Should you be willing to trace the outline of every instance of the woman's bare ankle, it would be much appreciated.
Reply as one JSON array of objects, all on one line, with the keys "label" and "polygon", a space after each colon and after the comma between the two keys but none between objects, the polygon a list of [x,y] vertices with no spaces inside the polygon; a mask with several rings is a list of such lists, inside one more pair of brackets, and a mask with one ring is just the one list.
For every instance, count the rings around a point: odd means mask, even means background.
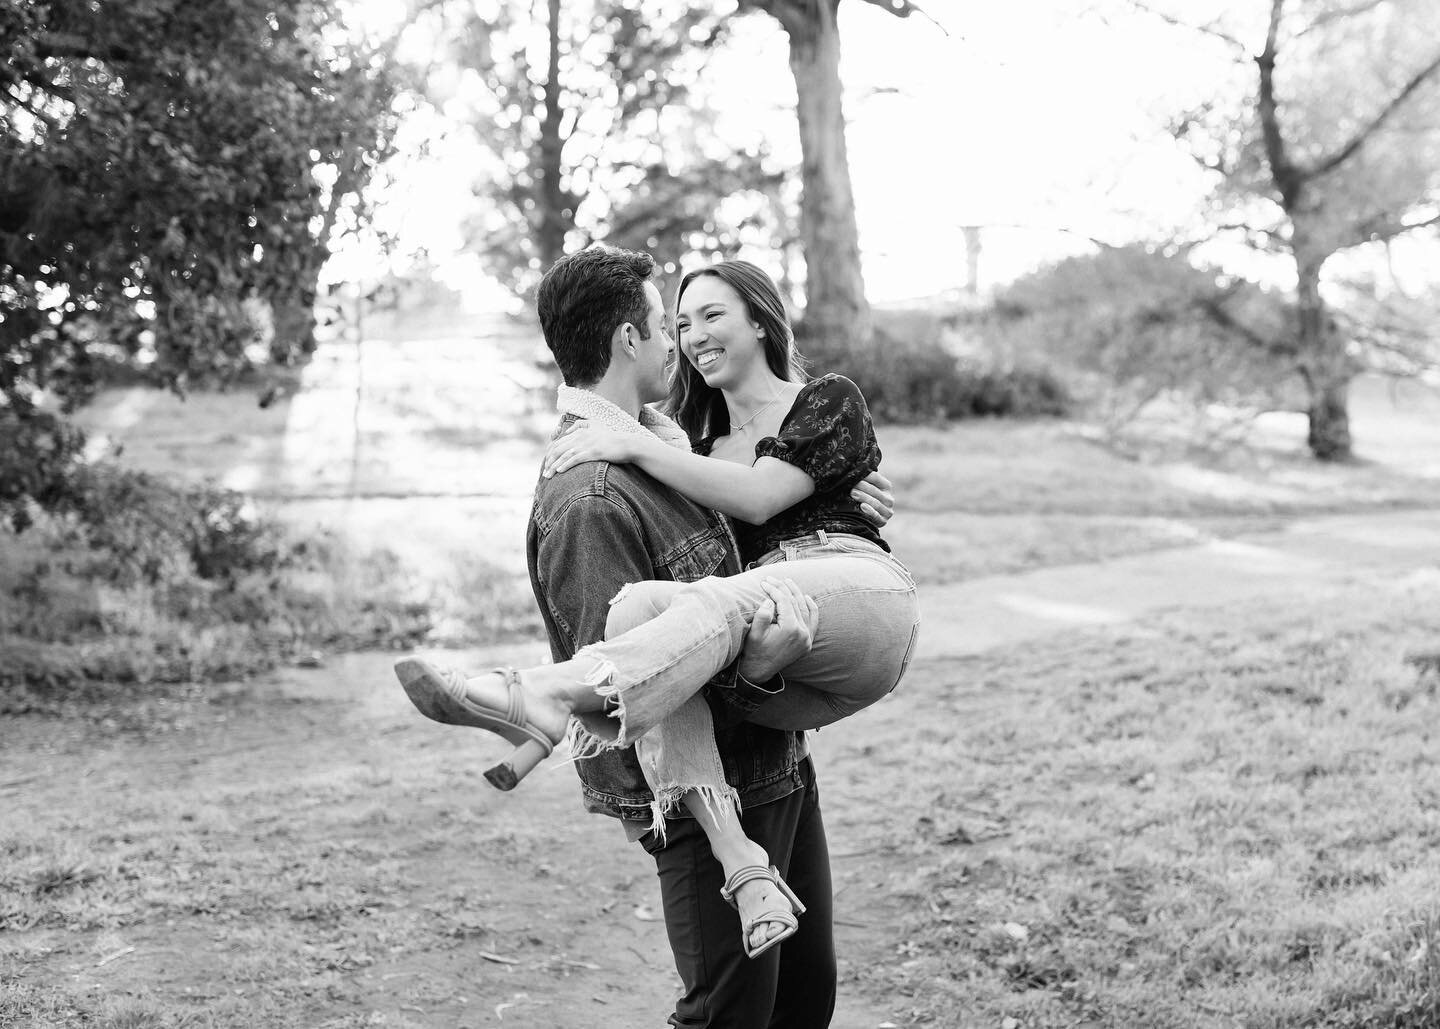
[{"label": "woman's bare ankle", "polygon": [[710,839],[712,852],[720,864],[727,880],[742,868],[758,865],[764,867],[769,867],[770,861],[768,854],[762,846],[740,833],[734,835],[727,833],[719,836],[712,835]]},{"label": "woman's bare ankle", "polygon": [[[562,698],[544,688],[546,665],[536,670],[527,669],[518,673],[524,698],[526,719],[543,733],[553,742],[558,743],[566,735],[571,711]],[[505,678],[500,672],[485,672],[467,679],[467,685],[481,695],[488,695],[494,692],[502,692],[506,689]],[[541,674],[537,683],[537,670]]]}]

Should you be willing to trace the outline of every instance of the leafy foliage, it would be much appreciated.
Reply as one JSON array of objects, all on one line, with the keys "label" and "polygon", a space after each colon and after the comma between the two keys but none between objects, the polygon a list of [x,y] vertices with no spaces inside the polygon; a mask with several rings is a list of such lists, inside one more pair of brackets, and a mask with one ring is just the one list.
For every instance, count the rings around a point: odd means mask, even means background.
[{"label": "leafy foliage", "polygon": [[[1428,0],[1352,4],[1346,0],[1273,1],[1265,18],[1248,20],[1239,6],[1195,30],[1223,43],[1236,57],[1229,87],[1175,119],[1171,131],[1215,177],[1214,221],[1264,250],[1285,256],[1296,275],[1293,364],[1309,390],[1309,446],[1320,459],[1345,459],[1352,453],[1345,390],[1358,368],[1351,340],[1331,314],[1321,287],[1325,264],[1340,250],[1386,241],[1440,223],[1440,23],[1440,9]],[[1182,16],[1162,15],[1180,25]]]},{"label": "leafy foliage", "polygon": [[40,528],[23,551],[0,547],[0,557],[12,562],[0,602],[0,634],[8,659],[0,674],[0,687],[14,687],[11,705],[47,704],[44,698],[91,689],[103,694],[117,685],[204,681],[248,674],[309,649],[414,645],[432,629],[430,604],[398,593],[395,559],[382,553],[358,561],[335,537],[296,537],[257,513],[244,495],[212,486],[179,487],[143,473],[97,463],[75,474],[61,508],[40,516]]},{"label": "leafy foliage", "polygon": [[8,477],[0,503],[18,525],[21,498],[47,499],[62,480],[77,438],[48,412],[84,402],[105,359],[148,369],[159,382],[177,387],[230,378],[261,361],[291,362],[314,347],[307,313],[339,210],[357,205],[360,188],[390,144],[393,84],[386,54],[347,43],[332,2],[232,0],[195,4],[174,0],[140,0],[122,5],[60,0],[44,5],[6,3],[0,13],[6,60],[0,70],[0,447],[21,466],[19,480]]},{"label": "leafy foliage", "polygon": [[1263,82],[1255,76],[1255,54],[1263,55],[1259,31],[1242,36],[1242,26],[1221,23],[1210,32],[1223,36],[1235,51],[1237,76],[1212,99],[1176,116],[1171,132],[1217,175],[1216,213],[1260,245],[1291,253],[1296,245],[1320,255],[1392,237],[1422,224],[1440,196],[1440,11],[1425,0],[1356,5],[1342,0],[1309,0],[1276,5],[1272,54],[1276,110],[1267,112]]},{"label": "leafy foliage", "polygon": [[803,349],[816,371],[842,373],[858,384],[875,419],[892,423],[936,422],[981,417],[1028,417],[1065,415],[1072,403],[1065,384],[1049,371],[1031,362],[990,362],[961,356],[947,344],[943,320],[935,316],[899,318],[885,311],[877,315],[876,337],[873,344],[857,351],[807,334],[803,323],[799,334]]},{"label": "leafy foliage", "polygon": [[1021,279],[1002,292],[979,328],[992,346],[1017,357],[1048,361],[1096,407],[1109,428],[1119,429],[1155,400],[1180,400],[1194,412],[1216,405],[1251,411],[1294,405],[1297,389],[1292,363],[1295,346],[1288,302],[1245,281],[1213,269],[1193,266],[1184,254],[1133,246],[1070,259]]},{"label": "leafy foliage", "polygon": [[[596,239],[653,252],[664,267],[691,255],[734,248],[745,233],[760,231],[767,246],[786,240],[795,199],[763,143],[736,148],[717,142],[701,82],[709,53],[724,41],[731,9],[692,0],[595,0],[585,3],[540,5],[506,0],[480,8],[466,7],[446,35],[462,72],[458,80],[435,75],[429,86],[432,102],[465,111],[489,157],[478,171],[476,190],[491,202],[467,227],[470,240],[491,274],[518,295],[527,295],[553,260]],[[450,16],[441,4],[434,16]]]}]

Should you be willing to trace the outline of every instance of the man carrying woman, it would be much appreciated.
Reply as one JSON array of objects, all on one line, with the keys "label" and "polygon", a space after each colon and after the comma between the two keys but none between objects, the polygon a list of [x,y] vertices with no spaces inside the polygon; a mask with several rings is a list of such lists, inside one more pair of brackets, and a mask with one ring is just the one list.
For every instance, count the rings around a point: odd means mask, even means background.
[{"label": "man carrying woman", "polygon": [[[681,384],[696,402],[676,408],[711,457],[696,457],[675,425],[642,407],[664,396],[671,348],[649,256],[595,247],[556,262],[537,298],[542,328],[565,378],[560,405],[577,429],[556,438],[537,494],[527,537],[531,575],[551,640],[555,665],[467,679],[424,662],[404,661],[396,668],[417,706],[436,720],[488,728],[519,745],[511,761],[492,771],[492,782],[509,787],[551,749],[574,717],[587,807],[620,817],[657,861],[671,943],[686,990],[671,1021],[674,1025],[824,1027],[834,1008],[834,964],[828,855],[803,728],[827,724],[885,695],[902,675],[915,639],[914,584],[868,524],[852,491],[879,460],[862,397],[840,376],[801,382],[778,294],[759,270],[735,261],[688,276],[680,294]],[[764,568],[722,580],[738,568],[727,525],[710,506],[740,517],[746,555]],[[737,690],[714,684],[698,699],[695,689],[738,659]],[[792,669],[782,688],[756,682],[782,663]],[[744,934],[724,914],[726,900],[740,907]],[[726,713],[732,706],[749,712],[738,724]],[[639,739],[644,764],[628,746]]]}]

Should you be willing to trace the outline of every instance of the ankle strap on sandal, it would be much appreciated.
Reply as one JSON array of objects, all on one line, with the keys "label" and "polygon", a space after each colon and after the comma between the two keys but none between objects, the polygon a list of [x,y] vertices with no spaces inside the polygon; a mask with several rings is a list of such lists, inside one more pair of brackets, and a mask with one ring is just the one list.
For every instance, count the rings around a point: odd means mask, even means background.
[{"label": "ankle strap on sandal", "polygon": [[771,867],[759,865],[748,865],[736,870],[727,880],[720,890],[722,897],[733,906],[735,902],[735,894],[741,886],[752,881],[763,879],[774,883],[776,878],[774,871]]}]

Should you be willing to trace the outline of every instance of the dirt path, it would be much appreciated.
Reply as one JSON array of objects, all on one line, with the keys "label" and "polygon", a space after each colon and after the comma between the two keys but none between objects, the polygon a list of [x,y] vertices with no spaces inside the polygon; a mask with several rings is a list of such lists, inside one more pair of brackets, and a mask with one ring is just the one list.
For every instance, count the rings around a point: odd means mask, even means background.
[{"label": "dirt path", "polygon": [[[46,868],[71,867],[100,881],[87,911],[7,937],[2,979],[68,987],[98,1004],[124,1001],[201,1012],[230,1026],[374,1025],[659,1026],[676,992],[652,865],[608,820],[583,814],[573,773],[561,763],[538,774],[514,795],[493,792],[478,774],[496,750],[480,737],[439,727],[417,717],[390,675],[391,654],[358,654],[319,670],[291,671],[187,712],[164,731],[127,734],[80,724],[26,722],[23,735],[7,730],[0,752],[0,802],[23,859],[28,838],[66,841]],[[841,1029],[877,1026],[887,1015],[864,998],[846,994],[835,1023]],[[456,656],[469,663],[536,660],[542,649],[533,645]],[[837,862],[837,890],[855,892],[843,859]],[[849,911],[841,933],[853,935],[863,912]],[[131,888],[136,876],[170,895]],[[840,853],[855,842],[835,838]],[[311,974],[285,973],[295,963]]]},{"label": "dirt path", "polygon": [[927,621],[919,656],[931,658],[969,654],[1059,631],[1127,621],[1159,609],[1231,605],[1256,596],[1274,595],[1282,603],[1285,596],[1336,590],[1353,581],[1372,576],[1393,576],[1440,563],[1440,511],[1400,511],[1300,519],[1279,530],[1130,556],[1094,564],[1078,564],[927,588],[922,599]]}]

